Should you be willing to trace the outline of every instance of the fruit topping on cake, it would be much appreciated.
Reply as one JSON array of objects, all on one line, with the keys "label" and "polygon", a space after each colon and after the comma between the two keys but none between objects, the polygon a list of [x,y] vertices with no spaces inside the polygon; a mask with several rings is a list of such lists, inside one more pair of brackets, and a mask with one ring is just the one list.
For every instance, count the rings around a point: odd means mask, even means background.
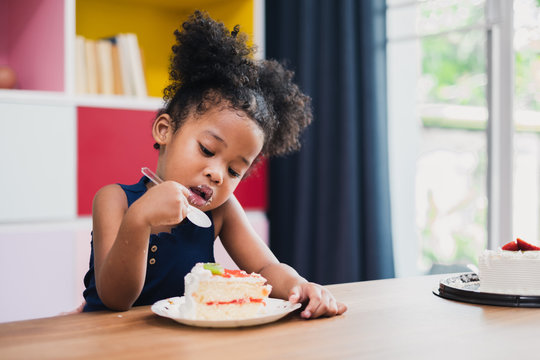
[{"label": "fruit topping on cake", "polygon": [[530,244],[519,238],[516,239],[518,246],[521,251],[536,251],[540,250],[540,247]]},{"label": "fruit topping on cake", "polygon": [[519,251],[517,250],[526,251],[536,251],[540,250],[540,247],[536,246],[525,241],[517,237],[516,241],[513,241],[508,243],[503,246],[502,245],[502,250],[509,251]]},{"label": "fruit topping on cake", "polygon": [[512,241],[502,246],[502,250],[509,251],[518,251],[519,249],[518,244],[516,241]]},{"label": "fruit topping on cake", "polygon": [[204,263],[203,266],[204,269],[211,271],[212,274],[215,275],[223,275],[224,273],[224,269],[220,264],[216,263]]}]

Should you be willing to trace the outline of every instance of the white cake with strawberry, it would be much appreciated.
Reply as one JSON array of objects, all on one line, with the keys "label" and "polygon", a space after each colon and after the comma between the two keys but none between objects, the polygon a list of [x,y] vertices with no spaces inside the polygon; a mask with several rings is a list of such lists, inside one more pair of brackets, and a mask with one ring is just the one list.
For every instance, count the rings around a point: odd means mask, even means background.
[{"label": "white cake with strawberry", "polygon": [[490,293],[517,295],[523,295],[540,296],[540,247],[526,242],[519,238],[516,240],[506,244],[498,250],[485,250],[479,257],[478,275],[480,282],[480,291]]},{"label": "white cake with strawberry", "polygon": [[259,274],[253,273],[249,274],[241,270],[224,269],[221,265],[214,263],[197,263],[185,277],[185,301],[181,308],[182,315],[188,318],[203,320],[239,320],[249,318],[264,313],[267,299],[271,291],[271,286],[266,283],[266,279]]}]

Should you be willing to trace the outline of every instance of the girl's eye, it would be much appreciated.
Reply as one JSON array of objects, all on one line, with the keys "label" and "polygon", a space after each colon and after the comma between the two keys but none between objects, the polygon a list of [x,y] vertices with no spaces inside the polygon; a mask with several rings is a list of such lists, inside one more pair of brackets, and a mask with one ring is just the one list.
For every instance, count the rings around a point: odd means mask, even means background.
[{"label": "girl's eye", "polygon": [[233,168],[228,168],[230,169],[228,170],[230,175],[236,178],[239,178],[241,175],[237,172],[232,169]]},{"label": "girl's eye", "polygon": [[214,153],[213,153],[201,144],[200,143],[200,148],[202,152],[204,155],[209,157],[214,156]]}]

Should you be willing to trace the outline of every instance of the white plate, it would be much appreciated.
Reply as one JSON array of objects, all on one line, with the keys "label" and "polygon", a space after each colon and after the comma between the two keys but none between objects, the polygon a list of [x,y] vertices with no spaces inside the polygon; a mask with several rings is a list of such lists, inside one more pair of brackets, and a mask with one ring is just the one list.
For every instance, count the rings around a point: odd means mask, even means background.
[{"label": "white plate", "polygon": [[265,313],[254,317],[240,320],[200,320],[184,317],[180,310],[186,299],[183,297],[175,297],[158,301],[152,305],[151,309],[155,314],[172,319],[182,324],[200,327],[212,327],[217,328],[238,327],[259,325],[277,321],[291,312],[301,307],[301,303],[292,304],[288,301],[271,298],[266,299],[266,304]]}]

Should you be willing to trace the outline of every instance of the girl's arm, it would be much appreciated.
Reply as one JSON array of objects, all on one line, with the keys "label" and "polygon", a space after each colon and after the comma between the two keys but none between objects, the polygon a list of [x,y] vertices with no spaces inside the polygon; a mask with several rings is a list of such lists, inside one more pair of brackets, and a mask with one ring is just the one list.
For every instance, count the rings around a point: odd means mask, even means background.
[{"label": "girl's arm", "polygon": [[292,302],[306,302],[307,306],[302,313],[302,317],[311,318],[322,316],[331,316],[343,313],[346,309],[345,305],[336,301],[331,293],[325,288],[317,284],[309,282],[303,278],[291,267],[278,261],[276,257],[257,234],[249,222],[245,213],[238,201],[233,195],[226,203],[214,211],[216,222],[216,229],[219,229],[219,236],[226,250],[240,268],[249,272],[257,272],[266,278],[272,287],[272,297],[287,299]]},{"label": "girl's arm", "polygon": [[187,212],[186,189],[178,183],[166,182],[150,189],[128,208],[125,193],[118,185],[109,185],[99,190],[94,199],[93,208],[93,223],[94,265],[97,291],[100,298],[107,307],[114,310],[126,310],[130,308],[141,293],[144,283],[146,271],[147,253],[149,238],[153,227],[176,224],[182,221]]}]

